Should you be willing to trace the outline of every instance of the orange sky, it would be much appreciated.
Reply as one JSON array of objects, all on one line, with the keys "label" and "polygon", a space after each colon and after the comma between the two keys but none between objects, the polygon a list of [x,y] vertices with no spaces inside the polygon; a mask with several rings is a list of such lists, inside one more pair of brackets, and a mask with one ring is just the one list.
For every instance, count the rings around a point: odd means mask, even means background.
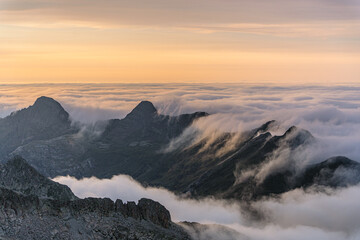
[{"label": "orange sky", "polygon": [[299,82],[320,83],[335,83],[358,82],[360,78],[360,4],[356,1],[347,0],[342,2],[320,0],[297,3],[294,1],[274,0],[270,6],[269,1],[261,0],[255,4],[251,1],[239,0],[177,1],[153,1],[137,0],[131,1],[59,0],[46,1],[42,0],[0,0],[0,82],[7,83],[56,82],[242,82],[259,83],[268,82],[295,83]]}]

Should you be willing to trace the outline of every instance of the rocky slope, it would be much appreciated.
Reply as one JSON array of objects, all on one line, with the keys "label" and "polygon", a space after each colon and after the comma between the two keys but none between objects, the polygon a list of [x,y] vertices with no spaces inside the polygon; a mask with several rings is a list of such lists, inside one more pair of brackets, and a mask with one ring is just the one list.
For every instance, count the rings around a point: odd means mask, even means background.
[{"label": "rocky slope", "polygon": [[[18,158],[10,161],[0,170],[7,173],[1,178],[10,178],[10,184],[0,186],[0,239],[135,239],[191,239],[183,228],[171,222],[170,213],[160,204],[149,199],[141,199],[137,205],[133,202],[123,203],[120,199],[115,202],[109,199],[99,199],[95,198],[77,199],[67,187],[53,182],[42,177],[22,159]],[[57,194],[44,195],[44,191],[35,189],[36,185],[41,189],[53,189]],[[31,174],[35,177],[35,181],[29,181]]]},{"label": "rocky slope", "polygon": [[33,195],[45,199],[53,199],[67,201],[78,199],[71,191],[68,187],[52,181],[38,173],[34,168],[27,164],[25,160],[20,157],[15,157],[3,165],[0,165],[0,185],[1,187],[10,189],[15,192],[25,195]]}]

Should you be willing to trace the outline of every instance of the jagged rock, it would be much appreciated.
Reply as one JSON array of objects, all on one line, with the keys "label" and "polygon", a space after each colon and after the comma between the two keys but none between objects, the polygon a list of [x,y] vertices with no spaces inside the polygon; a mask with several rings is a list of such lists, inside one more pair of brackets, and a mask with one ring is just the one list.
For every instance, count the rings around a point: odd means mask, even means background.
[{"label": "jagged rock", "polygon": [[[171,222],[169,212],[160,204],[149,199],[141,199],[137,206],[134,201],[124,205],[120,199],[115,202],[108,198],[91,198],[77,199],[66,186],[54,182],[42,176],[33,168],[28,165],[24,159],[18,157],[11,160],[0,169],[0,175],[3,180],[0,186],[0,239],[117,239],[127,239],[131,240],[144,239],[179,239],[190,240],[189,236],[182,228]],[[54,189],[54,193],[49,196],[43,193],[50,189]]]},{"label": "jagged rock", "polygon": [[159,203],[150,199],[141,198],[139,201],[137,206],[135,202],[129,202],[124,204],[121,200],[116,200],[115,205],[115,209],[126,217],[131,217],[135,219],[141,220],[141,219],[149,221],[161,226],[165,228],[169,227],[171,223],[171,217],[169,211],[163,206]]},{"label": "jagged rock", "polygon": [[111,199],[107,198],[84,198],[86,199],[81,199],[75,200],[70,202],[70,207],[73,212],[77,214],[81,214],[89,212],[96,212],[102,215],[107,216],[111,213],[115,212],[115,207],[114,203]]},{"label": "jagged rock", "polygon": [[45,199],[40,199],[34,195],[26,196],[4,188],[0,188],[0,239],[12,238],[17,239],[123,239],[130,239],[128,240],[145,239],[153,240],[162,239],[173,239],[190,240],[189,235],[180,227],[171,222],[166,229],[145,219],[141,220],[130,217],[125,217],[122,213],[115,211],[115,204],[109,199],[98,199],[92,198],[69,201],[64,201]]},{"label": "jagged rock", "polygon": [[138,205],[139,211],[143,219],[147,220],[164,227],[167,228],[170,226],[171,221],[171,217],[169,212],[164,206],[157,202],[150,199],[148,199],[142,198],[141,200],[140,198]]}]

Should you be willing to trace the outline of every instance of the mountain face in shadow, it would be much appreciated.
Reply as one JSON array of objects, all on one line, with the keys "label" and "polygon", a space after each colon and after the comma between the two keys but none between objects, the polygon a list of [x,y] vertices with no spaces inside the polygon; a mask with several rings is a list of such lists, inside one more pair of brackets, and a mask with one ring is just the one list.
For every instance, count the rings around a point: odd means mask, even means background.
[{"label": "mountain face in shadow", "polygon": [[115,119],[109,120],[105,129],[101,135],[94,138],[89,138],[80,134],[66,134],[62,136],[39,141],[34,141],[17,148],[11,155],[20,155],[27,159],[30,164],[35,167],[38,171],[47,176],[54,177],[60,175],[72,175],[78,177],[90,176],[105,177],[110,177],[117,174],[128,174],[137,177],[158,174],[157,167],[162,165],[161,159],[163,155],[160,151],[170,140],[180,135],[194,120],[209,115],[203,112],[198,112],[191,114],[185,114],[175,117],[158,114],[154,106],[149,102],[141,102],[136,108],[123,119]]},{"label": "mountain face in shadow", "polygon": [[5,156],[13,151],[18,147],[33,141],[48,139],[57,137],[74,131],[71,127],[71,122],[69,119],[69,115],[58,102],[51,98],[45,97],[39,97],[32,106],[12,113],[11,115],[0,120],[0,156]]},{"label": "mountain face in shadow", "polygon": [[[224,132],[210,141],[205,138],[193,141],[197,133],[191,133],[189,139],[183,136],[185,130],[189,128],[195,120],[209,116],[204,112],[171,116],[159,114],[151,102],[145,101],[141,102],[123,119],[113,119],[108,121],[105,129],[101,134],[91,137],[81,132],[72,132],[67,113],[52,100],[43,107],[38,107],[34,115],[25,114],[27,118],[41,119],[47,114],[39,112],[56,112],[58,113],[37,127],[46,129],[39,132],[51,131],[46,136],[39,134],[17,146],[8,156],[22,155],[33,167],[46,176],[71,175],[79,178],[95,176],[101,178],[108,178],[118,174],[127,174],[144,184],[163,187],[178,193],[186,193],[194,197],[214,196],[220,198],[232,198],[244,200],[251,200],[271,195],[283,193],[296,188],[318,186],[339,187],[360,182],[358,178],[348,177],[348,171],[359,175],[358,163],[342,157],[336,157],[328,160],[318,159],[319,164],[307,165],[301,169],[296,168],[296,152],[304,151],[307,147],[316,144],[316,140],[309,131],[292,126],[281,136],[272,135],[271,131],[278,123],[270,121],[257,128],[240,134]],[[167,151],[163,150],[177,139],[183,139],[177,147]],[[55,123],[59,127],[51,128],[47,121]],[[264,169],[270,166],[271,171],[264,173]],[[6,141],[1,148],[6,148]],[[4,127],[0,121],[0,128]]]},{"label": "mountain face in shadow", "polygon": [[171,221],[170,213],[160,203],[147,199],[140,199],[138,203],[132,202],[124,203],[120,200],[113,201],[109,199],[92,198],[78,199],[68,187],[52,181],[41,175],[22,158],[16,157],[0,167],[0,218],[0,239],[106,239],[182,239],[187,240],[191,239],[184,229]]}]

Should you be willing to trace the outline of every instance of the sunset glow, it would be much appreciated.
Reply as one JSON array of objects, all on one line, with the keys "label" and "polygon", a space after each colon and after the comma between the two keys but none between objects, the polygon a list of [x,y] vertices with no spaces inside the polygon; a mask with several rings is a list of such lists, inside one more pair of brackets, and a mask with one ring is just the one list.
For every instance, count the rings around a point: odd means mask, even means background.
[{"label": "sunset glow", "polygon": [[0,82],[6,83],[99,82],[120,83],[129,82],[220,82],[261,83],[271,82],[280,83],[341,83],[358,82],[360,75],[360,5],[358,1],[303,1],[299,2],[278,0],[269,4],[267,0],[254,3],[247,1],[154,1],[148,2],[143,0],[131,1],[86,1],[82,0],[68,1],[52,1],[0,0]]}]

